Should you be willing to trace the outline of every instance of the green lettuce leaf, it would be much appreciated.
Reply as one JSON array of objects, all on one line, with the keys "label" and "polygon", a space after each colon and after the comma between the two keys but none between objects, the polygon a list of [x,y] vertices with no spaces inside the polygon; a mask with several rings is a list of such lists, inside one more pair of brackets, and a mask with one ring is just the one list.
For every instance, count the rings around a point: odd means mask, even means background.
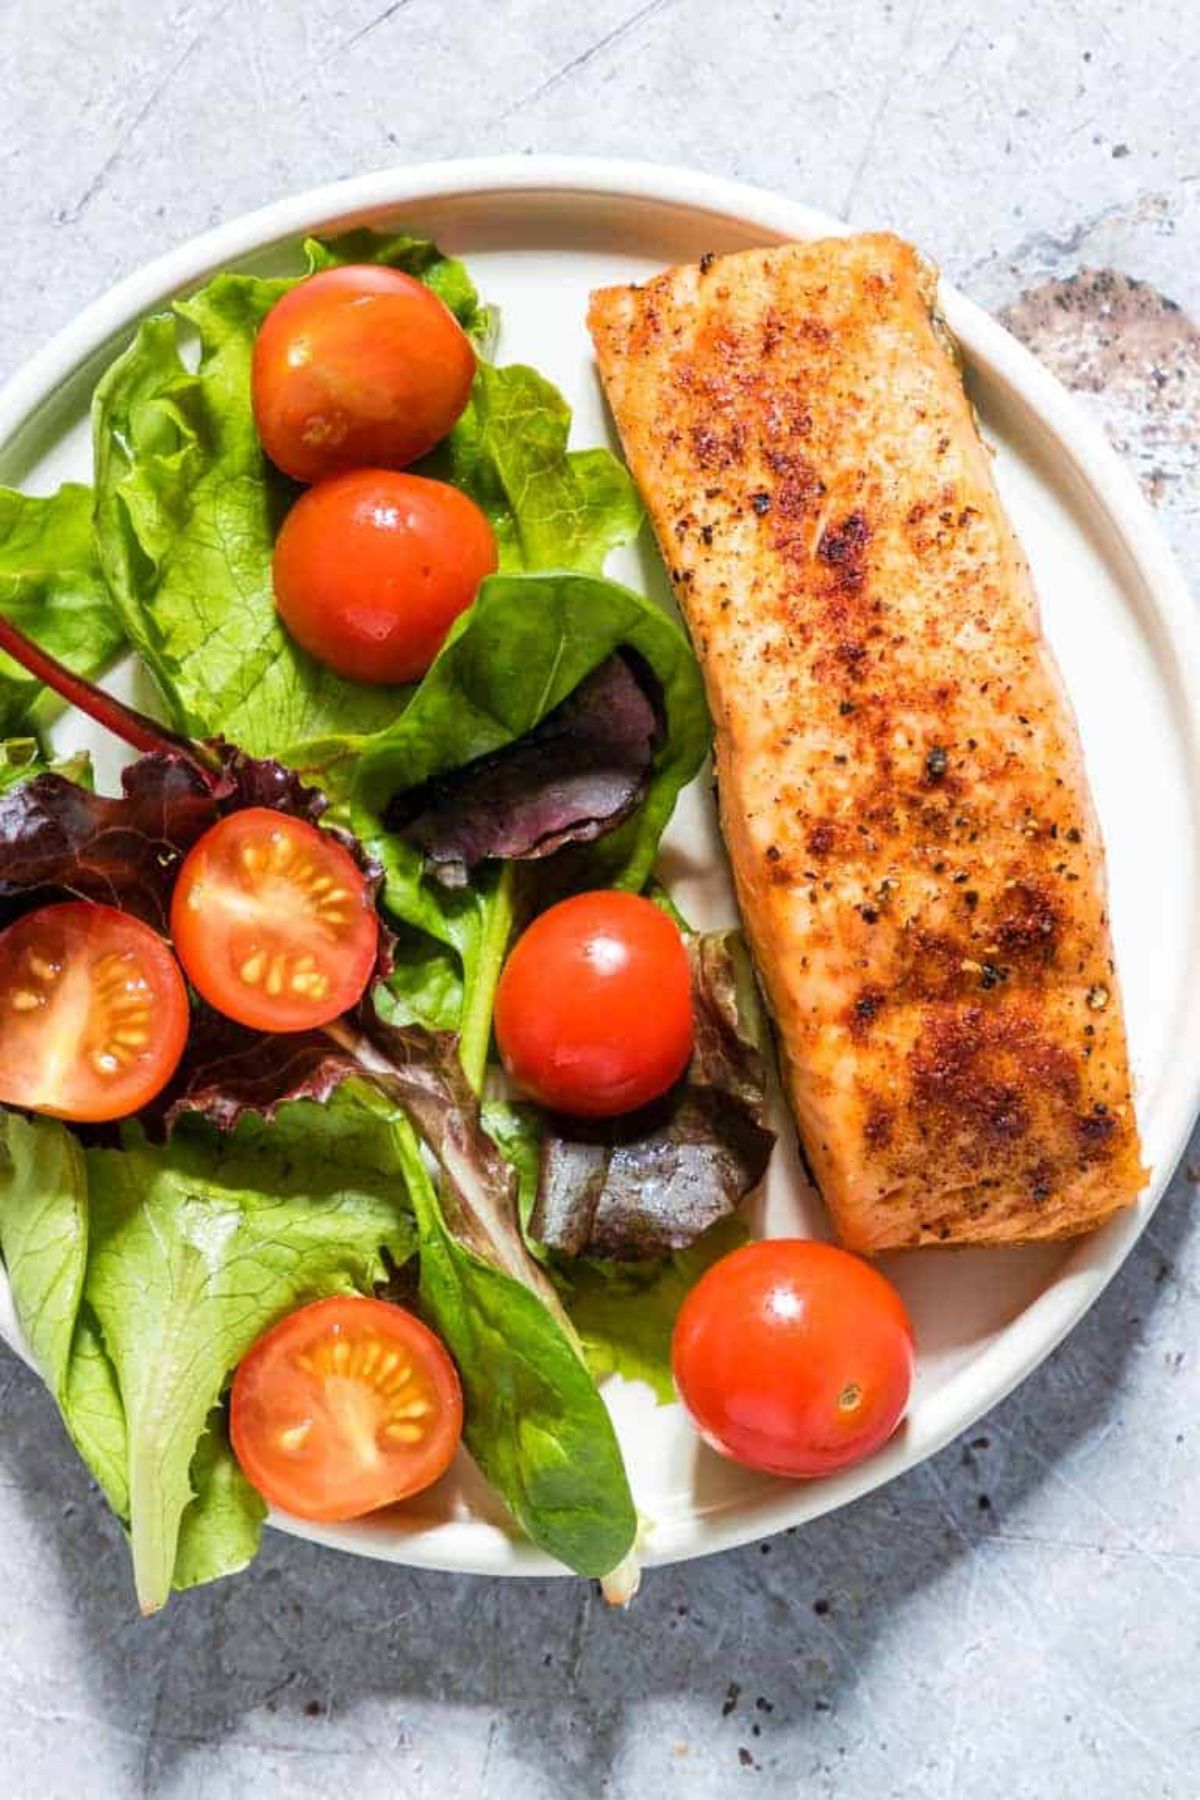
[{"label": "green lettuce leaf", "polygon": [[420,464],[420,472],[449,481],[470,493],[489,518],[496,536],[501,570],[512,572],[563,569],[600,574],[609,551],[637,535],[643,515],[635,486],[623,466],[603,447],[567,453],[571,411],[557,388],[525,364],[497,367],[481,362],[468,407],[448,439]]},{"label": "green lettuce leaf", "polygon": [[613,1424],[578,1350],[551,1311],[531,1289],[470,1252],[448,1232],[410,1127],[400,1122],[396,1134],[406,1157],[410,1193],[419,1226],[420,1305],[453,1354],[465,1391],[465,1443],[530,1539],[579,1574],[601,1578],[618,1568],[636,1538],[637,1518]]},{"label": "green lettuce leaf", "polygon": [[84,1155],[74,1135],[56,1121],[0,1111],[0,1250],[7,1270],[15,1313],[35,1364],[59,1406],[70,1435],[119,1516],[126,1512],[125,1425],[120,1395],[93,1316],[84,1299],[88,1249],[88,1195]]},{"label": "green lettuce leaf", "polygon": [[736,1216],[720,1222],[688,1248],[662,1259],[627,1263],[587,1259],[557,1260],[552,1270],[569,1315],[579,1335],[590,1370],[597,1379],[612,1373],[646,1382],[663,1404],[675,1399],[670,1350],[675,1319],[687,1293],[709,1266],[748,1240],[749,1232],[744,1220]]},{"label": "green lettuce leaf", "polygon": [[[344,799],[352,828],[386,871],[385,904],[406,925],[454,951],[463,984],[461,1003],[444,958],[428,972],[402,964],[394,987],[405,1016],[440,1026],[462,1021],[467,1069],[477,1084],[486,1050],[492,991],[506,949],[513,905],[509,874],[486,867],[466,889],[450,890],[425,877],[423,855],[389,828],[386,815],[392,795],[507,746],[530,731],[617,648],[635,652],[650,670],[661,692],[666,718],[665,738],[656,755],[646,800],[626,823],[590,845],[559,853],[539,879],[541,885],[642,887],[679,793],[698,771],[709,748],[710,727],[700,674],[686,639],[677,625],[653,602],[603,577],[559,573],[496,575],[484,582],[474,607],[462,616],[404,713],[382,732],[313,743],[295,755],[297,765]],[[436,1010],[421,1010],[430,998]]]},{"label": "green lettuce leaf", "polygon": [[399,1264],[413,1249],[412,1223],[397,1209],[398,1168],[376,1131],[374,1162],[355,1164],[334,1128],[319,1134],[310,1118],[301,1132],[302,1151],[286,1130],[264,1125],[221,1141],[214,1132],[178,1133],[163,1150],[134,1141],[124,1149],[87,1152],[93,1240],[86,1289],[115,1371],[128,1427],[129,1526],[139,1600],[145,1612],[163,1605],[171,1585],[183,1513],[193,1498],[191,1469],[206,1423],[230,1372],[262,1332],[295,1307],[326,1294],[367,1291],[387,1275],[384,1250]]},{"label": "green lettuce leaf", "polygon": [[480,348],[484,350],[495,328],[495,311],[482,303],[463,262],[443,255],[432,241],[405,234],[382,235],[361,227],[329,240],[306,239],[304,249],[309,272],[352,264],[375,263],[394,267],[419,280],[437,294]]},{"label": "green lettuce leaf", "polygon": [[87,1252],[87,1193],[82,1151],[74,1135],[58,1123],[3,1112],[0,1116],[0,1240],[18,1322],[37,1367],[61,1406],[66,1393],[73,1338],[83,1289]]},{"label": "green lettuce leaf", "polygon": [[229,1442],[224,1407],[213,1407],[192,1461],[189,1480],[194,1495],[182,1512],[172,1584],[179,1592],[239,1571],[252,1561],[258,1550],[268,1507],[241,1471]]},{"label": "green lettuce leaf", "polygon": [[[279,526],[297,491],[264,457],[255,431],[249,390],[253,341],[266,312],[293,282],[223,273],[169,314],[151,317],[97,387],[94,405],[96,488],[95,532],[101,565],[125,630],[159,681],[175,725],[198,736],[222,734],[253,755],[345,731],[372,732],[396,717],[411,691],[344,682],[301,652],[275,618],[270,559]],[[540,554],[556,565],[597,567],[607,547],[635,532],[640,515],[631,479],[606,451],[566,452],[568,412],[557,393],[526,370],[493,370],[481,364],[477,394],[440,454],[462,469],[462,483],[490,511],[505,559]],[[464,269],[423,240],[355,234],[328,246],[309,245],[311,266],[364,258],[403,267],[441,294],[476,339],[487,330],[486,314]],[[199,367],[186,366],[179,325],[199,338]],[[520,429],[530,434],[524,451],[509,438]]]},{"label": "green lettuce leaf", "polygon": [[265,1509],[232,1460],[217,1406],[228,1376],[253,1341],[290,1309],[327,1293],[368,1291],[412,1252],[417,1236],[404,1199],[403,1168],[389,1124],[340,1096],[326,1107],[303,1102],[284,1108],[273,1124],[249,1118],[225,1141],[206,1128],[178,1134],[164,1150],[134,1140],[127,1149],[82,1151],[74,1135],[56,1122],[0,1112],[0,1243],[19,1324],[74,1441],[131,1536],[139,1598],[147,1611],[162,1604],[171,1585],[188,1586],[244,1567],[257,1546]]},{"label": "green lettuce leaf", "polygon": [[92,769],[89,753],[80,752],[69,758],[46,761],[36,739],[23,737],[0,740],[0,793],[44,772],[53,772],[90,790],[92,786]]},{"label": "green lettuce leaf", "polygon": [[[0,612],[73,671],[89,677],[103,670],[121,650],[125,633],[100,571],[92,535],[92,494],[86,487],[69,482],[52,495],[43,498],[0,488]],[[44,731],[61,709],[61,701],[0,652],[0,736]]]}]

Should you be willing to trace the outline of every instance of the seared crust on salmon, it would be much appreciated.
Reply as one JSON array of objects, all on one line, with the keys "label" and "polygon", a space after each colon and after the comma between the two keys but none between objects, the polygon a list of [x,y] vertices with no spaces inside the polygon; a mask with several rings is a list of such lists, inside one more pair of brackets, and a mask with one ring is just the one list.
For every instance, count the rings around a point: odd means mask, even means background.
[{"label": "seared crust on salmon", "polygon": [[949,341],[933,313],[935,276],[910,247],[890,235],[863,235],[742,253],[593,295],[589,321],[607,395],[703,667],[714,721],[721,818],[747,932],[778,1029],[784,1072],[806,1155],[846,1245],[868,1253],[920,1243],[1009,1242],[1066,1236],[1092,1228],[1134,1199],[1144,1183],[1106,903],[1103,851],[1072,713],[1041,630],[1030,574],[1004,514]]}]

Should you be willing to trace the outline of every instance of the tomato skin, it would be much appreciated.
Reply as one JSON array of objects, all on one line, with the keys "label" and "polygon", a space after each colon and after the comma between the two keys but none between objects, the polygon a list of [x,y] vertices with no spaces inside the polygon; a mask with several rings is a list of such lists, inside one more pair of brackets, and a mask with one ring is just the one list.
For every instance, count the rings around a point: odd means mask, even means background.
[{"label": "tomato skin", "polygon": [[680,932],[663,911],[640,896],[618,891],[593,891],[562,901],[537,917],[510,953],[497,988],[494,1029],[505,1067],[524,1090],[549,1109],[595,1118],[615,1116],[647,1104],[670,1088],[686,1068],[693,1049],[694,1024],[689,961]]},{"label": "tomato skin", "polygon": [[321,828],[269,808],[253,807],[231,813],[209,829],[190,850],[180,870],[172,898],[171,929],[178,956],[193,986],[211,1006],[238,1022],[259,1030],[283,1033],[319,1028],[347,1011],[361,998],[374,967],[378,943],[378,921],[369,885],[348,851]]},{"label": "tomato skin", "polygon": [[296,1517],[329,1522],[352,1519],[420,1492],[443,1474],[453,1458],[462,1433],[463,1405],[459,1374],[441,1342],[413,1313],[378,1299],[337,1296],[308,1304],[286,1317],[256,1341],[237,1369],[231,1393],[230,1436],[242,1471],[265,1498]]},{"label": "tomato skin", "polygon": [[296,481],[309,483],[355,467],[402,468],[426,453],[447,434],[467,404],[476,366],[472,344],[445,304],[424,285],[400,271],[376,265],[350,265],[317,273],[297,284],[271,308],[258,332],[252,358],[252,399],[256,425],[267,456]]},{"label": "tomato skin", "polygon": [[434,659],[455,619],[472,603],[481,581],[497,567],[496,542],[487,518],[469,497],[449,484],[388,470],[356,470],[316,485],[302,495],[285,520],[275,546],[273,572],[277,608],[288,630],[311,656],[348,679],[381,683],[407,683],[420,679]]},{"label": "tomato skin", "polygon": [[770,1238],[744,1246],[713,1265],[687,1295],[676,1321],[671,1352],[679,1395],[702,1436],[718,1452],[752,1468],[792,1478],[818,1477],[866,1458],[891,1437],[906,1409],[913,1372],[913,1332],[905,1307],[893,1286],[867,1263],[828,1243]]},{"label": "tomato skin", "polygon": [[190,1017],[186,987],[171,949],[148,925],[114,908],[83,900],[50,905],[24,915],[0,934],[0,1102],[76,1122],[103,1122],[130,1116],[156,1096],[174,1074],[186,1042]]}]

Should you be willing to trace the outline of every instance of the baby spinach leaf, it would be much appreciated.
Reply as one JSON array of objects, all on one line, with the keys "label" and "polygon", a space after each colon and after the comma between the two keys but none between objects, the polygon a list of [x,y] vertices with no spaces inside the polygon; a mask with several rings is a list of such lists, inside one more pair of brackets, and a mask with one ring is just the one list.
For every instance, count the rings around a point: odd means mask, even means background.
[{"label": "baby spinach leaf", "polygon": [[409,1189],[419,1227],[420,1303],[454,1355],[465,1390],[465,1442],[530,1539],[579,1574],[601,1578],[620,1566],[635,1541],[637,1518],[612,1422],[572,1339],[534,1291],[464,1245],[450,1233],[410,1129],[401,1122],[397,1131],[405,1150]]},{"label": "baby spinach leaf", "polygon": [[[43,498],[0,488],[0,613],[77,674],[92,675],[104,669],[121,650],[125,633],[102,576],[92,536],[92,495],[88,488],[69,482],[52,495]],[[60,711],[60,701],[8,658],[0,653],[0,735],[43,731]]]},{"label": "baby spinach leaf", "polygon": [[356,830],[388,868],[387,899],[400,916],[442,937],[442,899],[421,886],[423,859],[414,847],[397,843],[385,824],[394,796],[499,751],[528,735],[617,650],[634,651],[656,683],[666,718],[645,801],[629,824],[586,849],[586,867],[629,887],[642,886],[680,789],[696,773],[708,749],[710,727],[698,668],[684,635],[662,610],[638,594],[604,578],[565,573],[491,576],[483,585],[473,609],[463,615],[403,715],[375,736],[355,738],[349,748],[356,765],[351,808]]},{"label": "baby spinach leaf", "polygon": [[463,888],[486,860],[541,860],[570,844],[592,842],[630,817],[646,796],[653,759],[662,735],[662,721],[653,684],[622,652],[613,653],[527,735],[509,746],[396,796],[387,812],[387,825],[422,852],[427,872],[444,887]]}]

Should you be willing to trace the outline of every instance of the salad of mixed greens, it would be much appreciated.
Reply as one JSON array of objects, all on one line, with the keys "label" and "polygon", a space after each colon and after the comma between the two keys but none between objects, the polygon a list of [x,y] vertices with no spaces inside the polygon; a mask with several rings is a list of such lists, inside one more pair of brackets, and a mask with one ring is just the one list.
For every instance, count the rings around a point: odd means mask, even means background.
[{"label": "salad of mixed greens", "polygon": [[[272,566],[282,526],[326,487],[303,490],[265,454],[256,349],[266,318],[297,282],[227,273],[143,325],[95,391],[93,488],[70,483],[49,498],[0,491],[0,760],[0,997],[12,1001],[14,1047],[45,997],[14,985],[18,943],[48,919],[67,967],[82,903],[173,946],[191,986],[173,1017],[180,1039],[136,1109],[90,1109],[67,1071],[55,1106],[0,1049],[0,1245],[22,1331],[73,1440],[128,1533],[141,1606],[242,1567],[255,1553],[267,1507],[230,1447],[230,1378],[305,1306],[336,1296],[381,1296],[415,1309],[448,1351],[461,1388],[464,1442],[526,1535],[577,1573],[628,1576],[639,1525],[619,1446],[595,1377],[621,1370],[670,1398],[670,1328],[688,1288],[744,1234],[735,1210],[767,1167],[762,1033],[749,966],[736,934],[692,935],[651,880],[657,847],[678,795],[705,760],[710,729],[698,669],[681,628],[655,603],[603,577],[606,554],[638,532],[641,512],[631,479],[607,449],[568,450],[569,409],[535,370],[489,361],[497,324],[461,266],[424,240],[359,233],[306,247],[310,273],[376,266],[405,272],[443,301],[474,347],[465,407],[409,474],[459,491],[488,521],[495,563],[418,682],[355,680],[305,651]],[[594,1110],[537,1080],[539,1007],[521,990],[514,940],[565,900],[599,890],[643,895],[634,935],[669,920],[687,1035],[631,1100]],[[230,1004],[206,961],[239,918],[230,867],[272,856],[326,904],[354,888],[362,930],[336,969],[287,963],[297,995],[351,981],[334,1015],[274,1030]],[[85,758],[55,764],[44,735],[66,697],[139,749],[117,797],[94,794]],[[121,707],[89,683],[128,650],[152,676],[161,723]],[[167,1031],[147,989],[114,1037],[112,1056]],[[387,1430],[407,1444],[431,1399],[406,1400],[397,1362]],[[285,965],[247,958],[243,974],[277,997]],[[346,1381],[356,1352],[334,1342],[329,1368]],[[234,1440],[252,1408],[235,1387]],[[499,1075],[495,1036],[519,1091]]]}]

